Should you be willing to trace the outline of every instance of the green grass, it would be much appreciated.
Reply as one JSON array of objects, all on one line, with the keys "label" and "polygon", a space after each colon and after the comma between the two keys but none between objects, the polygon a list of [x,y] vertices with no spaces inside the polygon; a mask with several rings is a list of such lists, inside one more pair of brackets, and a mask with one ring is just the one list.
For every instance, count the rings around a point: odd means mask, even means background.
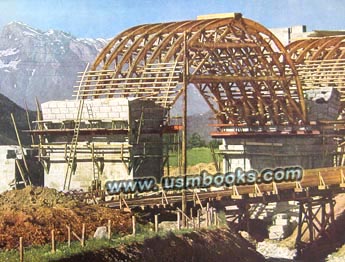
[{"label": "green grass", "polygon": [[[195,165],[199,163],[212,163],[213,161],[211,150],[207,147],[199,147],[201,148],[196,148],[188,149],[187,152],[187,166],[191,166]],[[177,155],[177,153],[170,153],[170,155],[169,162],[170,166],[178,166]]]},{"label": "green grass", "polygon": [[[80,253],[97,250],[105,248],[115,248],[121,245],[128,245],[134,242],[142,242],[146,239],[152,238],[156,236],[164,237],[168,235],[169,231],[163,231],[156,233],[150,230],[147,227],[139,225],[138,229],[139,233],[135,236],[130,235],[126,236],[113,236],[111,240],[101,240],[91,239],[86,241],[84,247],[81,247],[80,242],[76,241],[71,243],[71,247],[69,248],[66,243],[57,243],[56,253],[51,253],[51,245],[48,244],[43,246],[31,247],[26,247],[24,251],[24,262],[34,262],[57,261],[63,258],[67,258]],[[18,250],[12,250],[0,252],[0,261],[3,262],[7,261],[10,262],[14,262],[19,261],[19,254]],[[192,232],[192,229],[183,229],[179,231],[174,231],[174,234],[179,235]]]},{"label": "green grass", "polygon": [[[143,243],[145,239],[153,238],[157,236],[164,238],[169,235],[170,231],[161,231],[157,233],[151,230],[151,226],[138,224],[137,227],[137,232],[136,236],[128,235],[127,236],[113,235],[111,240],[102,239],[104,240],[89,239],[85,241],[85,246],[81,248],[80,242],[76,241],[72,242],[69,248],[66,243],[56,243],[56,253],[51,253],[51,245],[48,244],[43,246],[27,247],[24,250],[24,262],[36,262],[55,261],[85,252],[95,251],[106,248],[116,248],[122,245],[129,245],[135,242]],[[9,251],[4,251],[0,252],[0,261],[3,262],[7,261],[10,262],[15,262],[19,261],[19,254],[18,250],[11,250]],[[176,235],[181,235],[190,233],[194,231],[193,229],[180,229],[172,232]],[[220,214],[220,228],[226,226],[225,218],[225,214]],[[209,226],[207,230],[217,230],[216,226]]]}]

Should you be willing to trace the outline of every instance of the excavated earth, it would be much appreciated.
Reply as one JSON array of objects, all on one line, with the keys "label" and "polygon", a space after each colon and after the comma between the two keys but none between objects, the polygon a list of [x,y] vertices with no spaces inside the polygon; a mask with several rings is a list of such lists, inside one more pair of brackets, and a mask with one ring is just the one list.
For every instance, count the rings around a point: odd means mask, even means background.
[{"label": "excavated earth", "polygon": [[[86,226],[86,238],[91,238],[97,227],[107,225],[107,221],[111,219],[113,232],[122,235],[129,235],[131,228],[131,219],[129,214],[123,214],[116,210],[94,205],[87,205],[77,199],[72,195],[67,195],[52,189],[37,187],[28,187],[21,190],[8,191],[0,195],[0,250],[7,250],[18,248],[19,237],[23,237],[24,246],[33,246],[51,243],[51,230],[55,229],[56,240],[60,242],[67,241],[67,232],[66,225],[70,226],[73,231],[80,235],[83,222]],[[72,256],[60,261],[192,261],[265,261],[264,257],[255,251],[255,247],[238,234],[226,229],[204,230],[181,235],[170,233],[164,237],[156,237],[128,245],[122,245],[116,248],[105,248],[100,250],[87,252]]]},{"label": "excavated earth", "polygon": [[117,248],[108,248],[76,255],[65,259],[59,260],[60,262],[95,261],[101,262],[110,261],[137,261],[158,262],[163,261],[167,262],[178,261],[190,261],[207,262],[211,261],[224,262],[232,261],[241,262],[257,262],[266,261],[264,257],[255,251],[255,247],[237,233],[232,232],[227,229],[219,229],[215,230],[203,230],[182,235],[176,235],[170,232],[165,238],[157,237],[148,239],[141,243],[137,242],[126,246],[124,245]]},{"label": "excavated earth", "polygon": [[67,195],[54,189],[38,187],[28,187],[21,190],[8,191],[0,195],[0,249],[5,250],[13,249],[18,247],[19,237],[23,237],[23,242],[25,246],[38,245],[42,245],[50,242],[51,238],[51,230],[55,229],[56,240],[60,242],[67,241],[67,232],[66,225],[70,226],[73,231],[81,236],[82,224],[85,223],[86,233],[86,237],[92,237],[97,227],[107,225],[108,220],[112,220],[112,227],[113,233],[128,234],[131,229],[131,220],[128,214],[123,214],[116,210],[94,205],[87,205],[76,199],[71,195]]}]

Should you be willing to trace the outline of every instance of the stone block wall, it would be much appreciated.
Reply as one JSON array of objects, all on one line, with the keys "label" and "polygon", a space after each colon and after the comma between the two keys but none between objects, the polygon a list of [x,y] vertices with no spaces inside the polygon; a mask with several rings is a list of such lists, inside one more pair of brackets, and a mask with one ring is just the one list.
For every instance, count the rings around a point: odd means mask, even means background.
[{"label": "stone block wall", "polygon": [[14,158],[10,158],[12,154],[8,154],[9,151],[14,151],[14,153],[19,150],[19,146],[0,146],[0,161],[1,171],[0,188],[0,192],[3,192],[10,189],[9,185],[15,178],[16,167]]},{"label": "stone block wall", "polygon": [[[165,109],[151,101],[140,100],[138,99],[112,98],[110,99],[103,99],[85,100],[82,120],[87,120],[81,123],[81,127],[84,131],[78,138],[78,148],[83,148],[83,152],[89,148],[89,152],[81,153],[77,153],[77,166],[75,175],[73,175],[70,189],[80,189],[87,190],[94,180],[93,175],[90,144],[94,144],[96,148],[101,148],[103,144],[109,146],[113,145],[120,149],[122,144],[126,149],[126,158],[121,161],[119,149],[117,153],[104,154],[104,168],[100,179],[103,187],[108,180],[125,180],[132,179],[136,177],[155,177],[158,179],[162,176],[163,150],[162,131],[165,114]],[[74,120],[76,120],[79,101],[74,100],[52,101],[42,104],[42,111],[44,120],[53,122],[53,124],[47,124],[45,128],[59,128],[63,122],[65,128],[73,129],[74,125]],[[45,177],[45,185],[52,188],[63,189],[67,165],[63,148],[58,151],[50,150],[50,170]],[[63,143],[70,143],[72,137],[72,133],[55,135],[51,134],[48,138],[50,143],[60,145]],[[103,130],[109,130],[102,133],[93,132],[91,129],[89,133],[85,131],[91,127],[85,124],[89,120],[95,120],[100,121],[97,127]],[[120,132],[114,132],[114,124],[121,124],[125,122],[125,128]],[[127,167],[132,167],[128,175]]]},{"label": "stone block wall", "polygon": [[[91,161],[87,162],[77,162],[77,166],[76,171],[71,180],[70,190],[79,190],[88,191],[90,186],[92,185],[93,177],[93,165]],[[128,174],[126,169],[124,165],[121,161],[114,161],[110,162],[106,161],[104,167],[103,172],[100,178],[103,187],[105,181],[122,180],[126,180],[134,178],[131,174]],[[52,162],[49,172],[45,174],[45,186],[57,189],[62,191],[64,183],[67,165],[66,163],[61,161]],[[84,157],[81,153],[78,158],[82,158]]]},{"label": "stone block wall", "polygon": [[[111,99],[97,99],[91,100],[87,99],[84,103],[83,110],[82,120],[101,119],[105,121],[110,120],[119,120],[128,121],[129,117],[129,101],[124,98],[113,98]],[[79,106],[79,101],[75,100],[66,100],[62,101],[51,101],[41,104],[43,119],[49,121],[55,122],[59,122],[69,120],[73,120],[77,119],[78,108]],[[89,107],[92,110],[88,110]]]},{"label": "stone block wall", "polygon": [[[292,166],[300,166],[305,169],[328,167],[333,165],[333,159],[332,152],[336,152],[336,144],[332,141],[325,141],[320,137],[305,136],[301,135],[302,136],[280,137],[252,138],[242,139],[224,139],[220,150],[224,155],[224,160],[223,164],[224,172],[233,171],[238,167],[240,167],[245,170],[255,169],[259,171],[266,168],[272,168]],[[328,152],[327,156],[324,152]]]},{"label": "stone block wall", "polygon": [[334,88],[330,87],[325,87],[321,88],[307,90],[305,92],[306,102],[309,121],[326,120],[335,120],[338,118],[340,109],[341,107],[340,94],[338,90]]}]

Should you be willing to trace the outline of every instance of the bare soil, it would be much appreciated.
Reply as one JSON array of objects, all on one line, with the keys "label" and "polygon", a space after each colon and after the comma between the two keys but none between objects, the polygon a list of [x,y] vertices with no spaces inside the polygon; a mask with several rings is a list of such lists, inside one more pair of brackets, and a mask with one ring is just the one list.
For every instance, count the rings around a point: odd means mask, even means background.
[{"label": "bare soil", "polygon": [[87,237],[92,237],[97,227],[107,225],[108,220],[112,220],[112,229],[114,233],[125,234],[129,233],[131,226],[131,220],[128,214],[123,214],[116,210],[104,207],[87,205],[82,202],[77,200],[70,196],[52,189],[37,187],[28,187],[21,190],[15,190],[6,192],[0,195],[0,249],[8,250],[18,247],[19,237],[23,237],[24,245],[26,246],[47,244],[51,241],[51,230],[54,229],[57,241],[62,242],[67,240],[67,232],[66,225],[71,226],[71,229],[81,236],[82,224],[85,223]]},{"label": "bare soil", "polygon": [[[213,174],[217,173],[217,171],[214,164],[212,163],[200,163],[193,166],[188,166],[187,169],[187,174],[191,175],[195,175],[199,174],[204,170],[211,174]],[[180,175],[178,167],[170,167],[170,175],[172,176],[176,176]],[[165,174],[167,174],[167,170],[165,168],[164,173]]]},{"label": "bare soil", "polygon": [[264,257],[255,251],[256,248],[238,234],[225,229],[212,230],[204,230],[182,235],[176,235],[171,233],[165,238],[157,237],[145,240],[143,243],[134,243],[128,246],[121,246],[117,248],[109,248],[91,252],[76,255],[72,257],[60,260],[64,262],[85,261],[96,261],[100,262],[104,261],[127,261],[158,262],[163,261],[167,262],[178,261],[193,261],[204,262],[214,261],[223,262],[221,261],[251,262],[255,261],[257,262],[266,261]]}]

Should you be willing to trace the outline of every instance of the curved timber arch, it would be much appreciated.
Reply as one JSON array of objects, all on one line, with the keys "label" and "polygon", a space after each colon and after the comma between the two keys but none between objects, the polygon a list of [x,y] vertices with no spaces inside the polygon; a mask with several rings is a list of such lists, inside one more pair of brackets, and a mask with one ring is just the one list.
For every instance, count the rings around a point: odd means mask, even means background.
[{"label": "curved timber arch", "polygon": [[345,89],[344,91],[345,83],[345,36],[331,36],[327,37],[311,38],[298,40],[293,42],[286,47],[291,57],[294,61],[298,70],[299,77],[301,81],[303,89],[310,89],[322,87],[333,87],[337,88],[341,95],[342,109],[345,107]]},{"label": "curved timber arch", "polygon": [[200,92],[221,123],[238,125],[243,124],[253,126],[295,124],[306,123],[306,114],[302,91],[293,62],[282,45],[270,31],[255,22],[236,14],[232,17],[207,19],[136,26],[123,32],[114,38],[101,52],[95,60],[89,71],[85,72],[78,94],[81,98],[92,97],[131,97],[151,99],[165,107],[170,108],[181,94],[184,66],[188,64],[187,77],[188,84],[193,84]]}]

